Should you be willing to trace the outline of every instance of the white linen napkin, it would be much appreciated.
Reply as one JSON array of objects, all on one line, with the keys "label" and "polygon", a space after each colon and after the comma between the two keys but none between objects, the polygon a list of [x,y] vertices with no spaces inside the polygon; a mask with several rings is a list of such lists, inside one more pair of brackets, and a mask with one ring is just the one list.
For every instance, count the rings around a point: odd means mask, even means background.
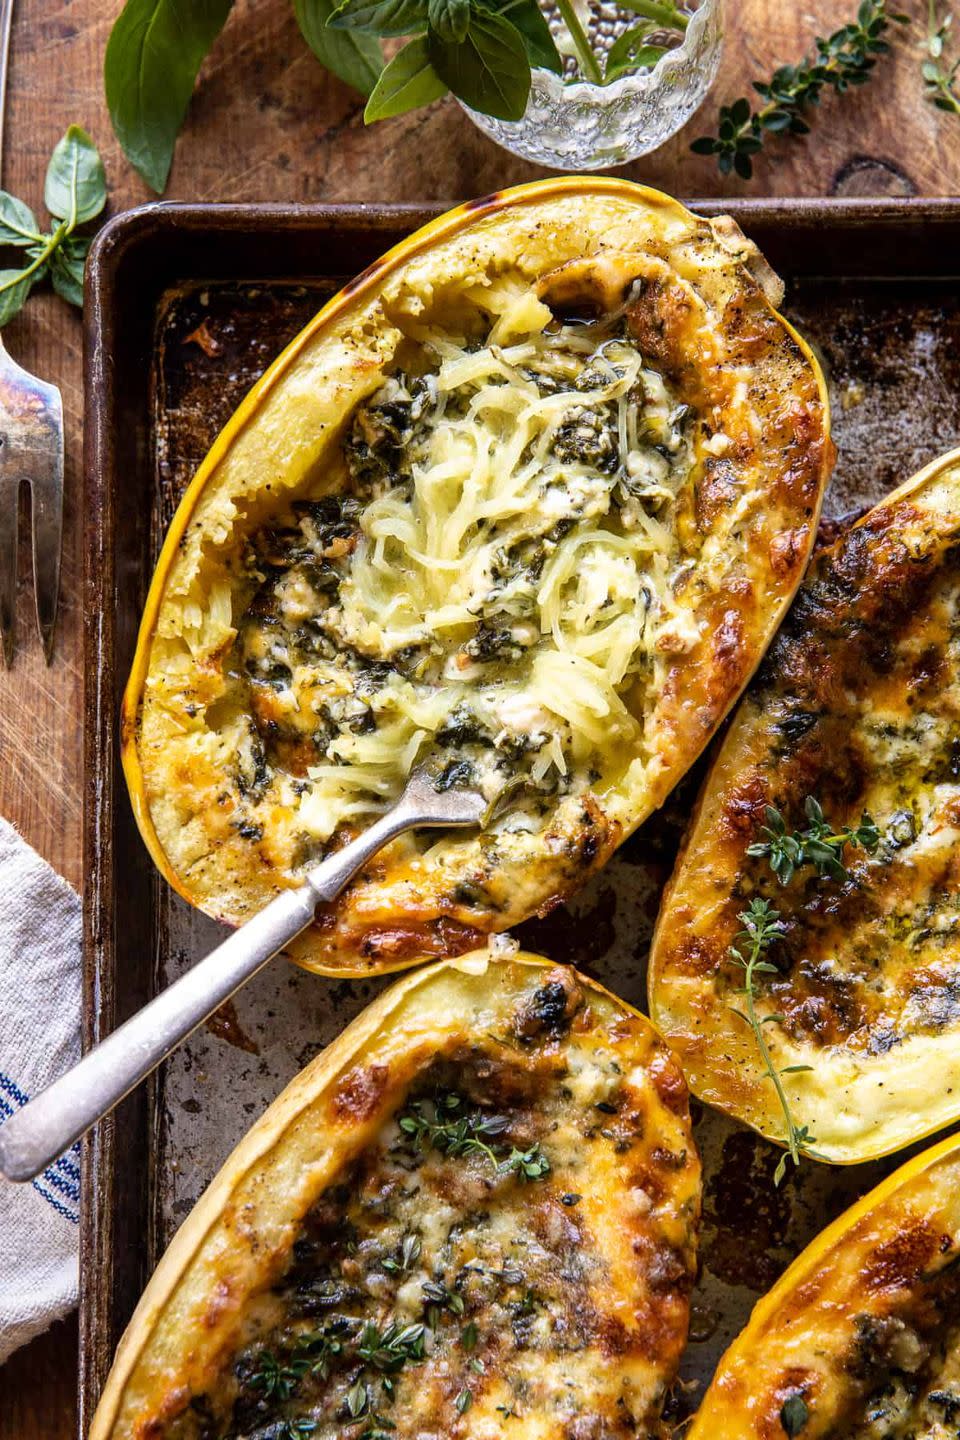
[{"label": "white linen napkin", "polygon": [[[79,1058],[80,1042],[82,926],[80,900],[74,891],[4,820],[0,818],[0,1121],[4,1120]],[[31,1183],[16,1185],[0,1177],[0,1362],[73,1308],[78,1298],[79,1144]]]}]

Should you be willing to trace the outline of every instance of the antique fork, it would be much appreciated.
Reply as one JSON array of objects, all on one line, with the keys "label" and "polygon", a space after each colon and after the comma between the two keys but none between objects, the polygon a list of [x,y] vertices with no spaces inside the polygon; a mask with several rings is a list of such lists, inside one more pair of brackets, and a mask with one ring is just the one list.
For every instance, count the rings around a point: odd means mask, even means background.
[{"label": "antique fork", "polygon": [[[62,403],[60,390],[30,374],[12,360],[0,339],[0,637],[6,669],[12,665],[15,647],[15,618],[17,581],[19,501],[21,485],[26,482],[31,491],[32,548],[36,617],[45,657],[50,662],[58,606],[63,506],[64,450]],[[10,37],[14,0],[0,0],[0,180],[3,162],[3,136]]]},{"label": "antique fork", "polygon": [[449,788],[425,767],[413,771],[398,801],[363,833],[309,871],[302,886],[281,892],[272,902],[89,1052],[77,1065],[0,1125],[0,1172],[11,1180],[26,1181],[40,1173],[94,1123],[108,1113],[179,1044],[287,944],[313,922],[318,904],[334,899],[363,865],[391,839],[416,827],[482,827],[489,814],[488,800],[475,788]]}]

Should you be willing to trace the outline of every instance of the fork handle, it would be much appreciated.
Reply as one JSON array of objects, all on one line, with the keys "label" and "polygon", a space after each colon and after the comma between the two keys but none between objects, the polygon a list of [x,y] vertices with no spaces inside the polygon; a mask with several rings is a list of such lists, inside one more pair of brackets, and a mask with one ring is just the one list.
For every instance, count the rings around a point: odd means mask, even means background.
[{"label": "fork handle", "polygon": [[314,920],[317,903],[335,898],[361,866],[395,836],[428,818],[431,824],[463,823],[425,815],[402,801],[357,838],[313,869],[301,887],[284,892],[87,1054],[78,1064],[0,1126],[0,1171],[12,1181],[33,1179],[115,1106],[213,1012]]}]

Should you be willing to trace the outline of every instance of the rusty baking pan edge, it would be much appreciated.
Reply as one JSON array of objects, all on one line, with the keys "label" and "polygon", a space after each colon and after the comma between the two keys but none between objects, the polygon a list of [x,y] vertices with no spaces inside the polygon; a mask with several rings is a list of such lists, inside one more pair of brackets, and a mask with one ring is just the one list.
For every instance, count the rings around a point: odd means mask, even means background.
[{"label": "rusty baking pan edge", "polygon": [[[149,505],[136,505],[137,478],[153,474],[146,433],[147,388],[157,302],[165,289],[178,281],[231,279],[258,282],[349,275],[446,206],[290,206],[153,204],[117,217],[101,230],[89,257],[85,319],[84,656],[86,681],[84,707],[84,1044],[90,1045],[149,997],[157,960],[154,918],[158,883],[136,832],[120,776],[116,739],[120,691],[127,672],[150,564]],[[86,1140],[83,1158],[80,1425],[85,1434],[121,1328],[146,1281],[155,1110],[151,1089],[145,1086]],[[939,277],[959,269],[960,242],[960,200],[691,201],[698,213],[730,212],[787,276]],[[118,971],[116,941],[122,935],[127,966]]]}]

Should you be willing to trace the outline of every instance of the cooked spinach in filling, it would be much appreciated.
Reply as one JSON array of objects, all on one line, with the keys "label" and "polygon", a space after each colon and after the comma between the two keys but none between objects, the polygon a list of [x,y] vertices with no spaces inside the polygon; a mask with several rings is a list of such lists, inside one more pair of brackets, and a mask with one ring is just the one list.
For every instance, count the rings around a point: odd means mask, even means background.
[{"label": "cooked spinach in filling", "polygon": [[[546,1415],[558,1434],[622,1439],[655,1433],[666,1385],[646,1378],[649,1347],[667,1333],[657,1307],[661,1295],[686,1294],[692,1279],[691,1255],[646,1226],[669,1187],[657,1171],[678,1175],[691,1162],[686,1150],[652,1149],[648,1081],[625,1072],[606,1043],[562,1050],[555,1041],[568,1033],[581,997],[561,980],[538,989],[509,1030],[463,1046],[424,1070],[370,1143],[308,1210],[272,1288],[250,1299],[236,1353],[225,1356],[216,1380],[161,1431],[164,1440],[270,1440],[440,1436],[452,1433],[523,1435]],[[648,1295],[633,1277],[620,1302],[611,1300],[625,1282],[594,1231],[605,1218],[589,1195],[599,1176],[620,1176],[628,1167],[648,1188],[626,1190],[619,1225],[629,1235],[625,1253],[650,1276]],[[688,1235],[695,1215],[671,1213],[663,1228]],[[683,1083],[663,1069],[664,1085]],[[472,1411],[468,1432],[455,1428]],[[605,1416],[592,1412],[602,1394]]]},{"label": "cooked spinach in filling", "polygon": [[642,697],[667,660],[695,643],[697,630],[675,603],[672,588],[681,566],[675,525],[679,496],[689,481],[697,421],[631,339],[621,316],[581,324],[559,323],[537,301],[532,322],[501,344],[495,326],[484,344],[432,338],[352,415],[342,439],[343,475],[336,492],[294,504],[284,524],[254,533],[244,559],[250,600],[239,627],[231,669],[247,692],[250,721],[237,781],[256,825],[255,804],[278,774],[296,805],[308,854],[343,824],[389,804],[418,759],[434,755],[450,783],[477,783],[491,801],[513,791],[519,804],[508,824],[538,830],[556,799],[618,775],[643,748]]}]

